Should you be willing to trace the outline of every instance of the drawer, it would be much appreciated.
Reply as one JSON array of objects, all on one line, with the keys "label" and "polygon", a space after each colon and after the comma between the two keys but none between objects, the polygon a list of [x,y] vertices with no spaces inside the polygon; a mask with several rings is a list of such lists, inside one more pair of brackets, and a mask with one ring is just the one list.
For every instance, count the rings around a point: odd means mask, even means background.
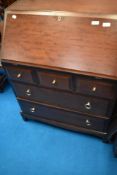
[{"label": "drawer", "polygon": [[113,99],[117,97],[117,83],[106,82],[101,80],[102,79],[98,80],[94,79],[80,78],[80,77],[76,79],[76,91],[79,93],[95,96],[104,98]]},{"label": "drawer", "polygon": [[24,113],[33,115],[39,117],[37,116],[51,120],[62,122],[68,124],[69,124],[86,128],[93,129],[99,131],[103,131],[107,125],[107,124],[109,120],[107,119],[98,118],[80,114],[75,112],[71,112],[64,110],[40,104],[30,102],[26,101],[19,100],[20,105],[22,110]]},{"label": "drawer", "polygon": [[10,79],[15,80],[22,82],[34,83],[33,80],[32,75],[32,71],[28,69],[18,67],[12,66],[7,66],[6,69],[8,74],[10,78]]},{"label": "drawer", "polygon": [[54,106],[58,106],[62,108],[66,108],[84,113],[95,115],[104,116],[111,116],[113,110],[114,104],[115,103],[110,100],[107,100],[103,99],[95,98],[74,93],[67,92],[50,89],[42,88],[34,86],[29,85],[25,85],[17,83],[14,83],[13,85],[15,92],[17,96],[22,98],[40,102],[53,105]]},{"label": "drawer", "polygon": [[38,72],[37,73],[39,78],[40,84],[40,86],[51,88],[60,89],[67,90],[71,90],[72,88],[72,79],[70,75],[66,75],[57,73],[45,72],[40,72],[42,71]]}]

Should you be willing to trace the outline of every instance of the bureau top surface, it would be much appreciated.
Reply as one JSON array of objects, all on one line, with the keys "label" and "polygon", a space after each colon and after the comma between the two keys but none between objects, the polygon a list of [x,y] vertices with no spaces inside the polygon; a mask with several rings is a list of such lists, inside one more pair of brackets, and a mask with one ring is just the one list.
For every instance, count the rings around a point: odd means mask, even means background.
[{"label": "bureau top surface", "polygon": [[8,10],[15,11],[13,10],[30,11],[36,11],[41,10],[41,11],[45,10],[58,11],[67,11],[81,13],[93,13],[110,14],[117,14],[117,0],[58,0],[60,1],[52,0],[21,0],[17,1],[9,7],[8,6]]}]

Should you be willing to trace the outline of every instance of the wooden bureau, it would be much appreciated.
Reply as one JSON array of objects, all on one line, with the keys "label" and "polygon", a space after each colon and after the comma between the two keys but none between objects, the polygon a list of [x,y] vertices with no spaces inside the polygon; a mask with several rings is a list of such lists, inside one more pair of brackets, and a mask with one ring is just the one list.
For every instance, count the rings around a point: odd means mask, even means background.
[{"label": "wooden bureau", "polygon": [[21,114],[25,120],[32,119],[64,128],[91,134],[101,137],[105,140],[108,140],[109,132],[111,133],[111,138],[116,134],[117,126],[114,125],[114,131],[112,134],[112,129],[108,130],[114,121],[116,124],[117,116],[117,1],[113,0],[100,0],[96,1],[90,0],[71,0],[62,0],[58,1],[52,0],[24,0],[19,0],[6,9],[5,16],[4,33],[2,47],[2,63],[7,73],[21,108]]}]

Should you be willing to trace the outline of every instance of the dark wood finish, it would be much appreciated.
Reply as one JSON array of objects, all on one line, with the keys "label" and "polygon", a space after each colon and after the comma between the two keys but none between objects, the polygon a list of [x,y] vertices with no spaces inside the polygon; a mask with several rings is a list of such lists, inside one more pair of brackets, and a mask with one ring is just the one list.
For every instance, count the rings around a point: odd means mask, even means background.
[{"label": "dark wood finish", "polygon": [[6,78],[6,75],[1,67],[0,68],[0,92],[3,92],[4,89],[7,81],[6,80],[7,76]]},{"label": "dark wood finish", "polygon": [[14,2],[16,0],[0,0],[0,18],[3,19],[4,13],[5,8]]},{"label": "dark wood finish", "polygon": [[113,0],[110,3],[110,0],[81,0],[66,1],[64,0],[57,1],[51,0],[24,0],[26,1],[21,0],[16,2],[8,8],[6,10],[3,40],[2,45],[2,63],[10,79],[13,88],[22,111],[21,113],[24,119],[32,119],[50,124],[72,130],[91,134],[102,137],[107,140],[108,129],[112,122],[114,123],[116,117],[117,109],[117,1]]},{"label": "dark wood finish", "polygon": [[116,133],[114,144],[113,149],[115,157],[117,158],[117,135]]},{"label": "dark wood finish", "polygon": [[91,21],[96,19],[86,18],[70,17],[65,17],[61,22],[57,21],[57,17],[51,16],[26,15],[18,14],[16,20],[12,19],[12,15],[9,14],[7,17],[7,23],[5,32],[5,36],[3,42],[3,56],[2,56],[5,60],[20,61],[20,62],[32,65],[48,67],[52,69],[59,69],[76,72],[81,74],[90,74],[95,76],[104,77],[108,77],[113,79],[117,79],[117,71],[116,67],[117,65],[117,61],[116,57],[117,53],[116,45],[117,41],[117,32],[116,28],[117,24],[116,20],[109,20],[113,25],[109,28],[102,28],[101,24],[108,20],[102,19],[97,19],[100,21],[101,25],[97,26],[92,26]]},{"label": "dark wood finish", "polygon": [[[38,69],[38,68],[33,70],[32,67],[25,67],[17,65],[13,66],[9,65],[6,71],[8,72],[10,79],[19,81],[24,82],[33,83],[31,84],[36,84],[41,87],[45,87],[55,89],[60,89],[68,91],[76,92],[84,95],[88,95],[96,97],[99,97],[107,99],[111,99],[113,100],[117,98],[117,82],[115,81],[113,81],[91,77],[81,76],[73,74],[67,74],[63,72],[52,71],[43,69]],[[21,74],[22,75],[18,77],[19,74]]]},{"label": "dark wood finish", "polygon": [[79,78],[76,78],[76,91],[79,93],[93,96],[98,97],[106,98],[111,99],[116,99],[117,97],[117,83],[113,82],[108,82],[103,80],[90,78],[89,79],[85,77],[86,78],[81,77],[77,77]]},{"label": "dark wood finish", "polygon": [[3,91],[5,87],[6,81],[6,75],[2,74],[0,74],[0,92],[4,92]]},{"label": "dark wood finish", "polygon": [[7,67],[7,73],[9,74],[9,78],[10,78],[14,80],[16,80],[22,82],[34,83],[32,76],[32,71],[28,69],[26,69],[15,67]]},{"label": "dark wood finish", "polygon": [[53,120],[48,120],[50,119],[43,118],[39,116],[37,117],[33,115],[26,114],[22,112],[21,111],[22,118],[23,116],[24,121],[33,120],[48,124],[59,127],[65,129],[77,132],[81,132],[87,134],[89,134],[100,137],[104,139],[107,137],[107,133],[103,132],[101,132],[94,130],[90,129],[77,126],[69,124],[68,124],[61,122]]},{"label": "dark wood finish", "polygon": [[26,114],[33,115],[38,117],[39,116],[43,118],[50,119],[48,120],[53,120],[69,124],[86,128],[93,129],[104,132],[104,127],[108,121],[109,120],[104,119],[96,118],[85,115],[80,114],[73,112],[75,113],[72,113],[68,111],[51,107],[49,106],[40,104],[32,103],[28,101],[19,100],[19,105],[20,103],[21,108]]},{"label": "dark wood finish", "polygon": [[[115,103],[112,103],[112,101],[90,97],[77,94],[73,93],[59,91],[51,89],[39,88],[34,86],[24,85],[17,83],[13,83],[13,86],[17,97],[21,97],[25,99],[28,99],[40,102],[47,104],[49,104],[53,106],[57,106],[62,108],[66,108],[70,110],[77,111],[84,113],[100,116],[111,116],[115,105]],[[88,108],[88,103],[90,103],[89,107]]]},{"label": "dark wood finish", "polygon": [[52,88],[67,90],[71,90],[72,89],[71,85],[72,87],[72,76],[68,75],[62,75],[58,73],[57,75],[57,73],[53,73],[43,72],[39,71],[41,72],[37,72],[37,73],[39,80],[39,84],[42,86]]}]

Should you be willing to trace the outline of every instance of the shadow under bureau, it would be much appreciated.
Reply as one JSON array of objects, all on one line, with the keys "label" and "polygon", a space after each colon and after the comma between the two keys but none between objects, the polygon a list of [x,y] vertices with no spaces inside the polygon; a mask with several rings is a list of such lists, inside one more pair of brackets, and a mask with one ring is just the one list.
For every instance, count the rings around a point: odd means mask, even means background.
[{"label": "shadow under bureau", "polygon": [[[4,35],[2,45],[2,64],[7,73],[21,108],[21,114],[24,120],[32,119],[64,128],[90,134],[101,137],[105,141],[113,141],[117,134],[117,50],[116,46],[117,40],[117,6],[108,3],[106,4],[102,1],[98,4],[88,1],[83,4],[78,0],[76,1],[68,1],[66,5],[64,1],[55,2],[52,0],[36,1],[33,5],[31,0],[24,1],[20,0],[6,9],[6,13],[4,29]],[[116,156],[117,152],[116,147],[117,143],[115,138],[114,150]]]}]

